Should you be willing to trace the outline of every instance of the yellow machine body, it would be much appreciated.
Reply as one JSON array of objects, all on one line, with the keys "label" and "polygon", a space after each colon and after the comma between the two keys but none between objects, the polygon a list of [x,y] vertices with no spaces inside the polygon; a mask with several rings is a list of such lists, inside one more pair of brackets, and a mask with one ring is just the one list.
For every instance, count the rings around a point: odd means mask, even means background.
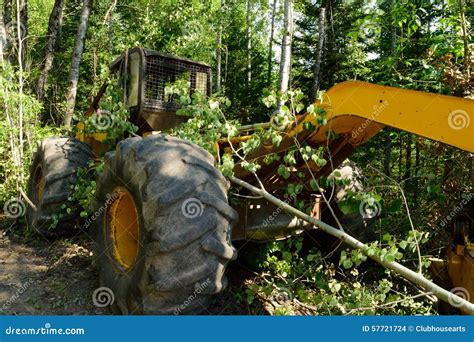
[{"label": "yellow machine body", "polygon": [[474,303],[474,244],[468,243],[464,245],[454,244],[448,249],[448,262],[447,264],[448,274],[454,288],[465,289],[469,294],[470,301]]},{"label": "yellow machine body", "polygon": [[[364,129],[374,122],[377,126],[389,126],[453,146],[469,152],[474,152],[474,124],[470,124],[470,115],[474,115],[474,101],[468,99],[377,85],[356,81],[346,81],[333,87],[324,94],[322,101],[318,102],[318,106],[325,109],[328,117],[328,124],[318,128],[310,140],[320,144],[326,140],[326,134],[329,129],[341,134],[351,133],[352,143],[362,143],[372,136],[376,129]],[[290,135],[302,130],[301,124],[293,131],[289,131]],[[304,120],[310,120],[314,121],[314,114]]]}]

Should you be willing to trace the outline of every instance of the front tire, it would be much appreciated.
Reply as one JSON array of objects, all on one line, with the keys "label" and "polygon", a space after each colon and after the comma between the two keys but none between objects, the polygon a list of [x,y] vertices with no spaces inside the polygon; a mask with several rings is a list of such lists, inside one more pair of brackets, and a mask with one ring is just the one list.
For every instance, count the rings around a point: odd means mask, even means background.
[{"label": "front tire", "polygon": [[236,257],[236,251],[230,243],[231,228],[237,221],[237,213],[227,204],[228,181],[213,167],[214,159],[210,154],[196,145],[165,135],[156,135],[145,138],[135,137],[121,141],[114,152],[106,154],[104,172],[98,176],[96,201],[93,209],[98,215],[92,235],[95,243],[96,263],[100,275],[101,285],[113,290],[115,299],[113,310],[123,314],[178,314],[202,312],[208,305],[212,296],[225,288],[226,284],[224,273],[227,263]]}]

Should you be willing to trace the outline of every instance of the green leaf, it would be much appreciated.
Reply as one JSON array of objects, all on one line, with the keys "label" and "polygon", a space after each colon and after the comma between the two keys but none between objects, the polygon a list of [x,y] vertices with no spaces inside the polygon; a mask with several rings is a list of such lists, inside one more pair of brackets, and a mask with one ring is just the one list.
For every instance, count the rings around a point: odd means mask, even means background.
[{"label": "green leaf", "polygon": [[406,248],[408,244],[407,241],[403,240],[399,243],[400,248],[404,249]]},{"label": "green leaf", "polygon": [[282,176],[284,179],[288,179],[290,176],[290,171],[289,173],[288,168],[283,165],[279,165],[278,170],[277,169],[278,174]]},{"label": "green leaf", "polygon": [[343,264],[342,264],[345,269],[350,269],[353,265],[353,263],[351,259],[347,259],[343,261]]}]

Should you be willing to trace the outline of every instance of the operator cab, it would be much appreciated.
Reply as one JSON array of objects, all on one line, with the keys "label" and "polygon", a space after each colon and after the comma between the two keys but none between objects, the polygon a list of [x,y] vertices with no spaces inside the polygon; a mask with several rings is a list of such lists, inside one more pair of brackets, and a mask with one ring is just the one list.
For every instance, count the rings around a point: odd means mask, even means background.
[{"label": "operator cab", "polygon": [[211,69],[209,65],[191,60],[138,47],[135,47],[126,51],[112,63],[110,68],[112,72],[119,76],[121,86],[124,91],[125,101],[130,111],[130,121],[139,127],[139,133],[151,131],[159,131],[171,128],[186,120],[186,117],[176,115],[176,111],[181,107],[172,95],[165,94],[165,88],[168,84],[172,84],[178,80],[187,80],[190,85],[189,89],[190,95],[197,91],[208,96],[211,96]]}]

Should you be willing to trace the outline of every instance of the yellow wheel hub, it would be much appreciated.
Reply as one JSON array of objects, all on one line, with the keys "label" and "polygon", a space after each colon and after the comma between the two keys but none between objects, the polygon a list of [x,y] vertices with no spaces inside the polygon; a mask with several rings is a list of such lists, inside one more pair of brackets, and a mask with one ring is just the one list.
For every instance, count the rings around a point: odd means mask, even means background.
[{"label": "yellow wheel hub", "polygon": [[139,227],[139,220],[135,203],[132,195],[125,189],[120,187],[115,189],[114,194],[114,200],[107,210],[107,223],[110,228],[110,236],[113,243],[113,253],[116,260],[120,265],[126,269],[130,268],[134,264],[138,254],[138,247],[140,230]]},{"label": "yellow wheel hub", "polygon": [[44,190],[44,182],[43,171],[41,165],[38,165],[35,170],[35,174],[34,178],[36,193],[36,204],[38,204],[42,202]]}]

